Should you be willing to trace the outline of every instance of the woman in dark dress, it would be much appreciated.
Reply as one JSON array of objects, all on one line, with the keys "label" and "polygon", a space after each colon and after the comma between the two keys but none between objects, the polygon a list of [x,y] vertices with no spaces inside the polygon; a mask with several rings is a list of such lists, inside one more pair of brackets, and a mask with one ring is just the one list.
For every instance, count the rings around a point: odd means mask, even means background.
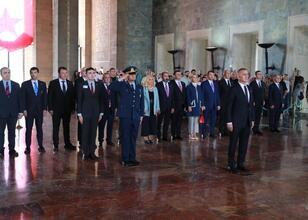
[{"label": "woman in dark dress", "polygon": [[151,75],[147,75],[143,81],[144,90],[144,116],[142,122],[141,136],[145,137],[144,138],[145,144],[153,144],[156,137],[157,127],[156,123],[157,119],[157,116],[160,112],[159,100],[158,91],[156,87],[155,86],[155,78]]}]

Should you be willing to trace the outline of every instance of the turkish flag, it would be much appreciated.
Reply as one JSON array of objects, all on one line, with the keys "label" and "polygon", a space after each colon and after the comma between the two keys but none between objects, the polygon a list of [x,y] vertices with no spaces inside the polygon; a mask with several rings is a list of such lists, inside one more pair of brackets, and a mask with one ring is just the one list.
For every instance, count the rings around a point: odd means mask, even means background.
[{"label": "turkish flag", "polygon": [[19,49],[24,48],[31,44],[33,41],[33,0],[0,0],[0,47],[6,48],[7,50],[12,51]]}]

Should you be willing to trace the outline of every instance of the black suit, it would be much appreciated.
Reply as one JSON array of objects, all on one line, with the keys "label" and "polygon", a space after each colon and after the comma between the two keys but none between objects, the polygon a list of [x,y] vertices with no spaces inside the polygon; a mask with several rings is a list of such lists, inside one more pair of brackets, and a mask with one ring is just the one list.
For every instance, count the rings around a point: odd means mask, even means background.
[{"label": "black suit", "polygon": [[228,134],[227,133],[226,127],[227,119],[226,115],[227,111],[227,106],[228,100],[230,93],[231,88],[233,84],[234,83],[229,80],[229,85],[223,77],[219,82],[218,80],[218,84],[220,99],[220,106],[221,108],[219,112],[219,130],[222,135]]},{"label": "black suit", "polygon": [[239,83],[235,83],[233,87],[231,88],[230,93],[227,110],[227,123],[232,122],[233,126],[233,131],[231,132],[229,145],[228,152],[228,163],[231,168],[236,168],[236,163],[234,158],[237,146],[239,147],[238,152],[237,164],[239,168],[240,167],[244,166],[245,159],[246,155],[248,142],[252,123],[254,120],[254,116],[253,95],[250,89],[246,88],[250,95],[249,102],[247,97],[244,92]]},{"label": "black suit", "polygon": [[180,89],[175,80],[173,80],[169,83],[171,84],[173,88],[173,92],[172,107],[175,110],[172,116],[171,132],[173,137],[176,138],[182,137],[181,136],[181,130],[182,120],[184,113],[184,112],[186,105],[186,92],[185,83],[181,81],[182,89],[183,90]]},{"label": "black suit", "polygon": [[169,82],[168,84],[169,88],[169,95],[168,97],[164,86],[164,82],[159,82],[157,85],[158,92],[159,96],[160,108],[160,113],[158,116],[157,131],[157,135],[158,139],[161,139],[161,126],[163,121],[164,121],[163,128],[163,139],[166,140],[168,139],[168,129],[170,122],[171,113],[173,96],[173,84]]},{"label": "black suit", "polygon": [[26,124],[26,146],[29,151],[31,144],[32,129],[34,121],[35,119],[35,123],[37,132],[37,138],[38,144],[40,148],[43,147],[43,132],[42,128],[43,120],[43,111],[48,109],[47,108],[47,94],[46,83],[42,81],[38,80],[38,93],[36,96],[31,80],[29,80],[22,83],[22,88],[21,86],[22,94],[22,109],[23,111],[27,111]]},{"label": "black suit", "polygon": [[86,157],[88,157],[95,153],[96,145],[95,143],[96,139],[97,127],[98,123],[99,115],[104,112],[103,106],[102,85],[101,83],[95,82],[95,90],[93,94],[90,89],[89,81],[85,81],[79,88],[77,101],[78,101],[77,107],[77,111],[78,115],[82,115],[83,119],[82,130],[82,140],[81,144],[83,153]]},{"label": "black suit", "polygon": [[107,85],[107,89],[104,83],[103,82],[102,85],[102,90],[104,110],[104,114],[102,119],[99,123],[99,141],[101,144],[104,140],[104,129],[107,122],[107,139],[106,137],[107,144],[112,142],[112,137],[113,125],[115,114],[115,112],[117,101],[115,92],[111,91]]},{"label": "black suit", "polygon": [[[279,85],[279,89],[278,86],[274,83],[272,83],[269,87],[269,105],[270,109],[269,114],[269,126],[271,130],[273,130],[278,129],[280,116],[282,110],[283,98],[283,90],[280,84]],[[274,106],[274,108],[271,108],[271,106]]]},{"label": "black suit", "polygon": [[262,113],[264,100],[265,100],[265,91],[266,85],[261,79],[260,83],[261,85],[259,86],[256,80],[255,80],[250,83],[250,86],[253,94],[255,107],[255,121],[253,129],[254,132],[258,132],[260,130],[259,127]]},{"label": "black suit", "polygon": [[59,144],[59,127],[62,118],[63,132],[65,146],[71,146],[70,137],[70,124],[71,114],[75,108],[75,90],[72,82],[66,79],[66,85],[64,85],[65,88],[63,89],[63,84],[61,79],[61,84],[59,79],[55,79],[49,83],[48,92],[48,110],[53,112],[52,118],[53,126],[53,143],[56,148]]},{"label": "black suit", "polygon": [[[85,81],[83,77],[80,77],[75,80],[75,85],[74,83],[75,87],[76,101],[76,105],[77,107],[78,97],[77,95],[80,88]],[[80,145],[81,145],[82,135],[82,126],[79,121],[78,119],[78,126],[77,130],[78,128],[77,134],[78,132],[78,140]]]},{"label": "black suit", "polygon": [[1,105],[0,112],[0,152],[4,152],[4,134],[5,128],[7,125],[8,131],[8,135],[9,149],[10,151],[14,151],[15,147],[15,134],[16,124],[18,117],[18,113],[21,113],[20,98],[20,86],[16,82],[10,81],[11,85],[11,90],[9,95],[6,94],[5,87],[2,80],[1,82],[0,80],[0,107]]}]

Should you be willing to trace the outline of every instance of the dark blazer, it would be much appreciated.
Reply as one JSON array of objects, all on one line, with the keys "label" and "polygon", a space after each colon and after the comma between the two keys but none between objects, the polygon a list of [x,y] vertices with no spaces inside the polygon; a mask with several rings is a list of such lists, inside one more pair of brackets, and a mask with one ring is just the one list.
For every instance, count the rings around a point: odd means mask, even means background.
[{"label": "dark blazer", "polygon": [[18,113],[21,113],[22,111],[20,101],[21,101],[20,98],[21,93],[20,92],[20,88],[19,84],[13,81],[11,81],[11,93],[9,97],[7,96],[5,92],[5,88],[3,84],[3,82],[1,79],[0,84],[0,116],[1,118],[14,117],[18,118]]},{"label": "dark blazer", "polygon": [[257,80],[255,80],[250,83],[250,87],[252,91],[254,97],[254,101],[256,105],[263,105],[263,104],[265,97],[265,90],[266,86],[265,81],[264,83],[261,79],[261,89],[258,85],[256,81]]},{"label": "dark blazer", "polygon": [[[115,111],[117,104],[117,98],[115,93],[110,89],[110,84],[109,87],[109,94],[103,82],[102,85],[102,93],[104,101],[104,103],[103,101],[105,113],[113,113]],[[111,105],[109,108],[109,101]]]},{"label": "dark blazer", "polygon": [[175,111],[180,110],[184,110],[185,107],[186,109],[186,88],[185,83],[181,81],[182,88],[182,92],[174,79],[169,83],[171,84],[173,88],[173,92],[172,107],[173,109],[174,107]]},{"label": "dark blazer", "polygon": [[169,82],[168,81],[169,89],[169,97],[167,97],[167,94],[166,94],[163,82],[162,81],[158,83],[157,82],[156,86],[158,90],[160,105],[160,110],[161,112],[170,111],[171,107],[172,109],[173,92],[173,84]]},{"label": "dark blazer", "polygon": [[250,96],[250,100],[248,104],[247,98],[239,83],[235,83],[233,87],[232,87],[230,91],[230,95],[228,100],[227,113],[227,122],[231,122],[233,123],[233,127],[238,128],[242,128],[247,126],[248,123],[251,126],[252,121],[254,121],[254,101],[252,92],[250,88],[249,89]]},{"label": "dark blazer", "polygon": [[48,110],[54,112],[54,114],[58,114],[67,113],[69,114],[73,112],[75,108],[75,89],[72,82],[68,80],[66,80],[67,84],[67,89],[65,93],[63,93],[59,79],[55,79],[55,80],[50,81],[48,89]]},{"label": "dark blazer", "polygon": [[214,86],[214,93],[213,91],[208,80],[205,80],[201,85],[202,90],[204,98],[204,103],[206,108],[206,112],[207,110],[216,109],[218,105],[219,106],[220,106],[220,102],[219,91],[217,83],[214,81],[213,80]]},{"label": "dark blazer", "polygon": [[275,83],[272,83],[269,87],[269,106],[275,105],[273,106],[276,108],[280,108],[282,107],[283,99],[283,92],[281,87],[279,83],[279,89]]},{"label": "dark blazer", "polygon": [[228,86],[224,78],[222,78],[222,79],[218,81],[218,85],[220,98],[220,103],[222,108],[226,107],[228,98],[230,94],[229,95],[232,85],[235,83],[230,80],[229,79],[231,86]]},{"label": "dark blazer", "polygon": [[75,90],[75,94],[76,94],[75,96],[76,100],[75,101],[77,102],[78,95],[77,95],[80,88],[83,84],[85,81],[83,78],[84,77],[79,77],[75,80],[74,84]]},{"label": "dark blazer", "polygon": [[195,86],[191,83],[186,87],[187,101],[187,106],[190,107],[188,106],[192,107],[192,112],[188,112],[187,110],[187,116],[200,116],[202,112],[201,109],[202,106],[204,106],[204,99],[201,87],[199,84],[197,87],[198,98],[196,94],[196,90]]},{"label": "dark blazer", "polygon": [[78,89],[77,108],[77,112],[78,114],[82,114],[83,117],[96,117],[98,118],[100,113],[104,113],[104,106],[103,104],[104,100],[102,90],[102,84],[97,82],[95,82],[95,90],[94,94],[92,94],[88,81],[84,81],[82,85],[78,87],[80,88]]},{"label": "dark blazer", "polygon": [[134,92],[127,81],[113,81],[110,86],[110,89],[114,92],[115,92],[119,95],[118,112],[117,110],[118,116],[118,117],[123,118],[132,118],[137,119],[144,116],[144,102],[143,87],[135,83],[136,88],[135,89],[135,95]]},{"label": "dark blazer", "polygon": [[42,112],[47,109],[47,94],[46,83],[42,81],[38,80],[38,94],[36,97],[33,87],[32,82],[33,81],[29,80],[22,83],[21,90],[22,94],[21,95],[22,110],[24,111],[26,110],[28,114],[33,114]]}]

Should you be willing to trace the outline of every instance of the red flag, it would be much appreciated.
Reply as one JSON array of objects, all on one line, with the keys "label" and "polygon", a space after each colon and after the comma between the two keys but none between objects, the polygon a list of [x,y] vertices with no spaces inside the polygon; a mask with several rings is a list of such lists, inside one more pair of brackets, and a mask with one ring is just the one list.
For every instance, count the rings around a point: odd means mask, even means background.
[{"label": "red flag", "polygon": [[1,0],[0,3],[0,47],[6,48],[7,50],[12,51],[19,49],[24,48],[31,44],[33,41],[33,0]]}]

